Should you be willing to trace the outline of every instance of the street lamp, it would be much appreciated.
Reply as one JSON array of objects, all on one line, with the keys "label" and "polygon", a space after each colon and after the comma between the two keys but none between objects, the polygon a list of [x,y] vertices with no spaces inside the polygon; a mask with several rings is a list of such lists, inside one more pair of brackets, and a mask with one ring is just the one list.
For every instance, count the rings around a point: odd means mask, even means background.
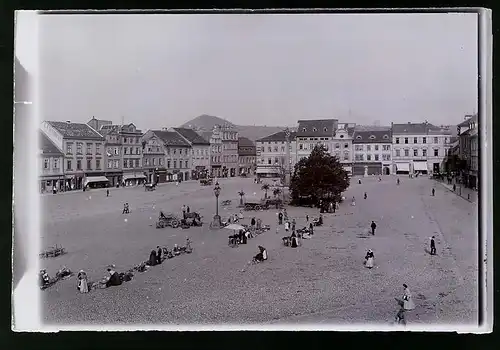
[{"label": "street lamp", "polygon": [[219,216],[218,209],[218,200],[220,193],[221,189],[218,182],[216,182],[215,185],[214,190],[214,194],[216,198],[216,213],[214,217],[213,216],[213,221],[211,227],[215,229],[217,229],[221,228],[222,224],[221,223],[221,217]]}]

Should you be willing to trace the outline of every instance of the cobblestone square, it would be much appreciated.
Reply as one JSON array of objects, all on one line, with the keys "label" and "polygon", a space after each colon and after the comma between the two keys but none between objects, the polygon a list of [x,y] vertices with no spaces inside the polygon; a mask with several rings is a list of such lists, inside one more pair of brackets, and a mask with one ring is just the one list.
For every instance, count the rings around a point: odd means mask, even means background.
[{"label": "cobblestone square", "polygon": [[[396,186],[396,176],[384,176],[380,183],[376,177],[362,178],[362,185],[354,178],[344,195],[346,199],[336,214],[324,214],[324,226],[316,229],[314,235],[295,249],[282,246],[283,226],[276,235],[277,210],[245,211],[244,224],[253,216],[272,226],[271,230],[248,241],[247,245],[231,248],[227,243],[228,229],[210,230],[208,225],[215,211],[215,200],[212,187],[189,181],[177,186],[173,183],[164,184],[153,192],[145,192],[142,187],[111,190],[108,198],[105,190],[42,196],[42,249],[57,244],[65,247],[69,253],[56,258],[40,260],[52,277],[63,264],[75,272],[84,269],[91,280],[102,279],[107,264],[115,264],[118,271],[124,271],[147,259],[151,250],[161,245],[183,244],[188,236],[195,251],[165,261],[143,273],[136,273],[131,281],[118,286],[82,294],[77,292],[75,277],[62,281],[42,292],[43,319],[46,324],[104,324],[313,323],[347,324],[352,323],[387,324],[393,321],[398,308],[395,298],[401,298],[405,282],[412,292],[417,307],[406,315],[408,324],[472,324],[477,322],[477,206],[427,178],[400,177],[401,184]],[[238,211],[239,191],[244,190],[246,199],[263,197],[264,193],[251,178],[220,180],[221,192],[219,201],[231,199],[231,206],[219,208],[223,217]],[[155,228],[159,210],[180,214],[183,203],[202,214],[204,226],[189,229]],[[289,217],[297,219],[297,228],[304,226],[306,213],[312,218],[319,215],[318,209],[288,206]],[[247,265],[257,251],[257,244],[267,248],[269,259],[261,264]],[[363,267],[364,254],[371,248],[375,255],[375,267],[370,270]],[[428,255],[429,237],[436,236],[437,256]],[[372,219],[378,224],[375,236],[367,233]],[[130,215],[122,215],[123,202],[130,202]],[[350,206],[353,195],[357,206]],[[434,185],[436,196],[430,196]]]}]

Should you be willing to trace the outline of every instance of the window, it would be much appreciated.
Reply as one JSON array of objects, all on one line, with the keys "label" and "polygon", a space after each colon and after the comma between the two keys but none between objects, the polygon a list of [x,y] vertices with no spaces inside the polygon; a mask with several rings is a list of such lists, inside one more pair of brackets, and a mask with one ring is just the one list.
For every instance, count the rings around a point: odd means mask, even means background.
[{"label": "window", "polygon": [[128,147],[124,147],[124,154],[127,155],[128,153]]},{"label": "window", "polygon": [[344,152],[344,160],[349,160],[349,152]]},{"label": "window", "polygon": [[413,143],[416,144],[418,143],[417,137],[414,137],[413,139]]},{"label": "window", "polygon": [[265,148],[263,145],[261,148],[261,152],[265,152]]},{"label": "window", "polygon": [[77,170],[82,170],[81,161],[82,160],[77,160]]},{"label": "window", "polygon": [[340,135],[340,138],[344,138],[344,135]]},{"label": "window", "polygon": [[82,143],[77,143],[77,154],[82,154]]},{"label": "window", "polygon": [[125,143],[127,143],[127,139],[125,136],[123,139],[124,144]]},{"label": "window", "polygon": [[114,168],[117,169],[119,168],[119,160],[114,160]]},{"label": "window", "polygon": [[306,128],[303,128],[302,131],[305,132],[306,132]]},{"label": "window", "polygon": [[404,143],[407,144],[408,144],[408,139],[406,136],[404,139]]},{"label": "window", "polygon": [[400,157],[400,151],[401,150],[397,149],[396,149],[395,153],[396,151],[396,156],[399,157]]},{"label": "window", "polygon": [[374,145],[374,150],[377,151],[379,150],[379,145]]},{"label": "window", "polygon": [[[125,160],[123,162],[123,168],[128,168],[128,162],[129,161]],[[156,165],[155,158],[153,158],[153,165]]]},{"label": "window", "polygon": [[358,161],[363,161],[364,159],[364,155],[362,154],[356,154],[355,156],[355,160]]},{"label": "window", "polygon": [[335,143],[335,148],[338,149],[340,148],[340,144],[339,143]]},{"label": "window", "polygon": [[283,152],[284,154],[285,150],[285,146],[281,146],[281,152]]},{"label": "window", "polygon": [[177,162],[175,159],[173,162],[173,168],[177,168]]},{"label": "window", "polygon": [[269,145],[268,148],[268,152],[272,152],[272,149]]},{"label": "window", "polygon": [[174,156],[176,153],[176,149],[174,147],[173,152]]},{"label": "window", "polygon": [[86,154],[88,155],[92,154],[92,145],[91,143],[87,143],[86,146]]},{"label": "window", "polygon": [[367,161],[371,161],[371,154],[367,154]]},{"label": "window", "polygon": [[427,155],[427,149],[422,149],[422,153],[423,157],[426,157]]},{"label": "window", "polygon": [[449,143],[449,140],[447,136],[445,139],[445,144]]},{"label": "window", "polygon": [[363,151],[363,145],[355,145],[355,151]]},{"label": "window", "polygon": [[371,151],[371,145],[367,145],[367,147],[366,145],[367,151]]},{"label": "window", "polygon": [[439,150],[438,149],[434,149],[434,156],[437,157],[439,156]]},{"label": "window", "polygon": [[344,143],[344,148],[348,148],[349,146],[349,144],[348,143]]},{"label": "window", "polygon": [[113,167],[113,161],[112,160],[108,160],[107,164],[107,168],[110,169]]},{"label": "window", "polygon": [[372,135],[368,138],[371,139],[372,139],[372,140],[376,138],[374,135]]},{"label": "window", "polygon": [[185,168],[188,168],[188,162],[186,159],[185,164]]},{"label": "window", "polygon": [[413,156],[417,157],[418,155],[418,149],[414,149],[413,152]]},{"label": "window", "polygon": [[44,161],[44,169],[48,169],[49,167],[49,159],[45,158]]},{"label": "window", "polygon": [[327,127],[324,127],[323,131],[326,132],[327,132],[328,128],[327,130]]},{"label": "window", "polygon": [[115,155],[119,155],[119,151],[118,147],[115,147],[114,149],[114,153]]},{"label": "window", "polygon": [[101,145],[100,143],[96,143],[96,154],[99,155],[101,154]]},{"label": "window", "polygon": [[405,149],[404,152],[405,157],[408,157],[409,155],[409,150],[407,149]]},{"label": "window", "polygon": [[374,160],[377,161],[379,160],[379,155],[377,154],[374,155]]},{"label": "window", "polygon": [[316,132],[317,130],[317,128],[313,128],[313,132]]},{"label": "window", "polygon": [[[140,163],[139,165],[140,160],[139,159],[135,159],[135,167],[138,168],[140,167]],[[163,165],[163,159],[161,159],[161,165]]]},{"label": "window", "polygon": [[299,150],[303,150],[303,144],[299,144]]},{"label": "window", "polygon": [[395,143],[397,144],[401,143],[399,141],[399,138],[395,138]]},{"label": "window", "polygon": [[67,160],[67,170],[72,170],[72,162],[71,160]]},{"label": "window", "polygon": [[92,169],[91,160],[89,159],[87,159],[87,170],[91,170]]},{"label": "window", "polygon": [[274,146],[274,152],[278,152],[278,146]]},{"label": "window", "polygon": [[[133,168],[134,167],[133,162],[133,160],[131,159],[129,159],[129,168]],[[160,165],[160,159],[158,159],[158,165]]]},{"label": "window", "polygon": [[389,136],[388,135],[384,135],[383,138],[384,139],[389,139]]},{"label": "window", "polygon": [[363,138],[359,135],[355,137],[357,138],[355,139],[361,139]]},{"label": "window", "polygon": [[66,152],[67,154],[71,154],[73,153],[72,148],[73,148],[73,144],[71,143],[67,143],[66,146]]},{"label": "window", "polygon": [[96,159],[96,170],[100,170],[101,168],[101,161],[100,159]]},{"label": "window", "polygon": [[427,144],[426,143],[427,138],[425,137],[424,136],[422,140],[423,144]]},{"label": "window", "polygon": [[434,137],[434,143],[437,144],[438,142],[438,137]]},{"label": "window", "polygon": [[272,163],[272,162],[271,158],[268,158],[268,165],[271,165]]},{"label": "window", "polygon": [[53,168],[55,169],[59,169],[58,159],[56,158],[55,157],[53,164]]}]

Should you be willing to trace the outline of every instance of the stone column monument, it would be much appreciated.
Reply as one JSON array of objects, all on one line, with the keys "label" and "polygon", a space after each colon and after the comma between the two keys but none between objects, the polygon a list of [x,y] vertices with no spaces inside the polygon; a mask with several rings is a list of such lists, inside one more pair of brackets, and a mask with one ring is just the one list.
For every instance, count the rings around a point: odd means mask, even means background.
[{"label": "stone column monument", "polygon": [[285,173],[284,186],[289,186],[290,184],[291,171],[290,168],[290,133],[291,135],[289,128],[286,128],[285,131],[286,145],[285,158],[285,162],[284,167],[285,165]]}]

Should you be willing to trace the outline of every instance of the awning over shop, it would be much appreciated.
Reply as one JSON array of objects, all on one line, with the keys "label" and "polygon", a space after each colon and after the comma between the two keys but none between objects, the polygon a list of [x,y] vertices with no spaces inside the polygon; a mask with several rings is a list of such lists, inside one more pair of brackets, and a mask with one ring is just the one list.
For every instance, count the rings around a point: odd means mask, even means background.
[{"label": "awning over shop", "polygon": [[126,174],[124,175],[123,176],[123,181],[129,180],[132,179],[143,179],[147,177],[143,174]]},{"label": "awning over shop", "polygon": [[256,173],[259,174],[276,174],[280,172],[278,168],[274,168],[271,167],[267,168],[257,168]]},{"label": "awning over shop", "polygon": [[414,171],[426,171],[428,170],[427,166],[427,162],[415,162],[414,160],[413,165]]},{"label": "awning over shop", "polygon": [[90,183],[108,182],[109,182],[108,178],[107,178],[104,176],[96,176],[94,177],[86,177],[84,181],[84,184],[85,186]]},{"label": "awning over shop", "polygon": [[397,170],[398,171],[410,172],[409,171],[409,163],[398,163],[396,164]]}]

